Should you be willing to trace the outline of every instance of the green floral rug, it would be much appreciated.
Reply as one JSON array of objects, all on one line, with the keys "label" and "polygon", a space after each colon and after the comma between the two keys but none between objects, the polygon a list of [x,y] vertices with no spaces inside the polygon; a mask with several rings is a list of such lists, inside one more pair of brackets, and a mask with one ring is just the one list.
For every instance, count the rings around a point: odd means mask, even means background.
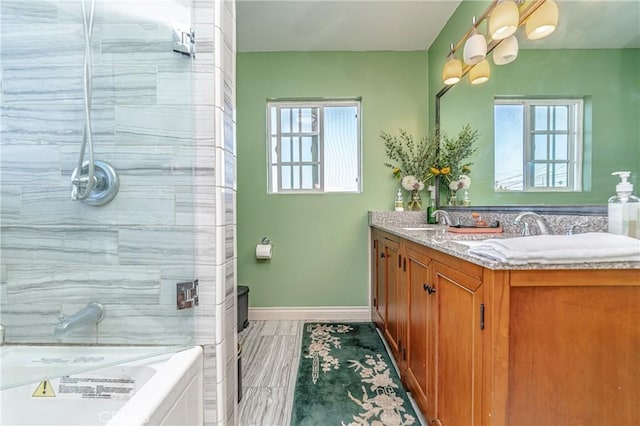
[{"label": "green floral rug", "polygon": [[320,425],[324,426],[337,425],[353,426],[357,425],[384,426],[419,425],[419,421],[396,372],[382,341],[373,323],[304,323],[302,351],[295,390],[291,425],[296,426]]}]

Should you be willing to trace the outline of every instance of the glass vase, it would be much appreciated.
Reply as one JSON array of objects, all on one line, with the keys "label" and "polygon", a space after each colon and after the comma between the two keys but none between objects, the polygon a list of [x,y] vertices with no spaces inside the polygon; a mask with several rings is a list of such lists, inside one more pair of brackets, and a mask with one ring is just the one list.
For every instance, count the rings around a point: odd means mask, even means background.
[{"label": "glass vase", "polygon": [[448,204],[450,206],[457,206],[458,204],[458,199],[455,191],[452,191],[450,195],[449,201]]},{"label": "glass vase", "polygon": [[410,196],[408,206],[407,206],[409,211],[418,211],[422,210],[422,201],[418,190],[414,190],[410,191]]},{"label": "glass vase", "polygon": [[471,205],[471,201],[469,195],[469,193],[467,189],[464,190],[464,191],[462,203],[463,206],[469,206]]}]

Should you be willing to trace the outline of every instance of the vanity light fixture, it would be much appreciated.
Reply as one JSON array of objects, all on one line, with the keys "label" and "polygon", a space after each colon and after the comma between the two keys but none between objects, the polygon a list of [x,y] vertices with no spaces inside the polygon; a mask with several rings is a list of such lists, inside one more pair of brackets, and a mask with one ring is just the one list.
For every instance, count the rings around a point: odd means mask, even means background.
[{"label": "vanity light fixture", "polygon": [[467,39],[464,46],[463,54],[464,62],[468,65],[474,65],[485,59],[487,52],[487,44],[485,36],[479,33],[478,33],[476,25],[476,17],[474,16],[472,21],[473,23],[473,32]]},{"label": "vanity light fixture", "polygon": [[469,79],[472,85],[476,85],[484,83],[489,80],[490,74],[490,67],[489,63],[486,59],[473,66],[469,72]]},{"label": "vanity light fixture", "polygon": [[559,16],[557,4],[552,0],[546,0],[540,7],[533,12],[525,24],[525,33],[528,39],[533,40],[541,39],[551,34],[555,29],[557,25]]},{"label": "vanity light fixture", "polygon": [[494,65],[504,65],[513,62],[517,57],[519,49],[518,39],[514,34],[504,40],[495,47],[492,53]]},{"label": "vanity light fixture", "polygon": [[[515,33],[520,26],[524,27],[524,32],[527,38],[535,40],[545,37],[554,31],[558,22],[558,8],[554,0],[493,0],[488,7],[478,19],[474,16],[472,21],[473,25],[451,48],[443,68],[442,78],[446,86],[439,93],[439,97],[466,75],[470,73],[470,81],[474,84],[481,84],[488,80],[490,73],[490,66],[485,56],[493,52],[493,60],[496,65],[503,65],[512,62],[517,58],[519,47]],[[487,30],[491,39],[489,44],[477,28],[486,20]],[[463,55],[464,65],[455,57],[455,53],[464,46]],[[459,65],[463,66],[461,72],[457,69]]]},{"label": "vanity light fixture", "polygon": [[493,40],[503,40],[514,34],[518,28],[520,15],[518,7],[513,0],[500,0],[492,11],[489,18],[489,34]]},{"label": "vanity light fixture", "polygon": [[453,52],[455,46],[451,43],[451,49],[452,53],[449,54],[448,59],[444,66],[442,76],[443,81],[445,85],[451,85],[455,84],[459,82],[462,76],[462,64],[460,60],[456,58]]}]

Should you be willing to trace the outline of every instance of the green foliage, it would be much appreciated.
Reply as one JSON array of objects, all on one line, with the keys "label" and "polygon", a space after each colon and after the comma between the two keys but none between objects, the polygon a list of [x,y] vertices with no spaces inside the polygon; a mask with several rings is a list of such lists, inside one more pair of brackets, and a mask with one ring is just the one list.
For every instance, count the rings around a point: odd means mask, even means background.
[{"label": "green foliage", "polygon": [[469,124],[465,124],[458,134],[458,138],[451,138],[442,133],[441,134],[442,143],[440,148],[439,163],[439,167],[449,167],[451,179],[457,179],[461,174],[469,175],[472,162],[464,161],[469,157],[478,149],[475,144],[479,137],[478,130],[472,130]]},{"label": "green foliage", "polygon": [[399,137],[393,136],[383,131],[381,133],[381,138],[384,142],[386,155],[393,161],[383,165],[393,169],[394,177],[400,179],[405,176],[412,175],[425,184],[436,174],[444,177],[440,180],[443,185],[443,189],[447,191],[449,182],[459,179],[460,175],[469,175],[471,171],[470,166],[474,163],[466,161],[477,149],[476,143],[479,137],[478,131],[471,129],[470,124],[465,124],[456,137],[452,138],[441,132],[438,136],[436,132],[428,138],[424,137],[418,141],[414,140],[413,136],[401,129]]},{"label": "green foliage", "polygon": [[393,163],[386,163],[383,165],[394,169],[393,175],[400,180],[402,177],[412,175],[418,180],[424,183],[432,176],[429,171],[430,166],[435,163],[437,150],[437,146],[434,139],[423,137],[418,141],[404,130],[400,129],[400,133],[399,137],[390,135],[382,130],[380,137],[384,142],[386,155]]}]

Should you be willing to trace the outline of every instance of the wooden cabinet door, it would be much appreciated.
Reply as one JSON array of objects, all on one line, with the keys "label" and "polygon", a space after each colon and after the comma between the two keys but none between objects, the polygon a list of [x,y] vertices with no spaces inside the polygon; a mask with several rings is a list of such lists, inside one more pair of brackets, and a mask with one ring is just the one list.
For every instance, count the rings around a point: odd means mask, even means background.
[{"label": "wooden cabinet door", "polygon": [[443,426],[474,425],[481,425],[482,359],[482,343],[483,311],[481,304],[483,300],[482,281],[460,273],[458,269],[433,261],[435,294],[437,298],[437,316],[436,359],[437,365],[436,418]]},{"label": "wooden cabinet door", "polygon": [[612,272],[602,270],[582,274],[581,279],[572,279],[568,272],[551,279],[553,273],[547,273],[545,279],[538,279],[539,284],[512,287],[510,296],[508,404],[505,423],[511,425],[538,424],[571,425],[640,425],[640,286],[640,274],[636,273],[635,285],[606,286],[615,282],[604,274]]},{"label": "wooden cabinet door", "polygon": [[402,265],[402,259],[400,255],[399,243],[388,239],[384,239],[386,299],[385,335],[396,361],[401,361],[401,353],[404,323],[401,318],[404,312],[404,302],[403,291],[401,284],[400,270]]},{"label": "wooden cabinet door", "polygon": [[374,231],[372,235],[371,279],[371,316],[372,320],[383,332],[385,328],[384,321],[384,315],[386,303],[386,299],[384,283],[385,272],[384,249],[383,247],[384,239],[379,233]]},{"label": "wooden cabinet door", "polygon": [[406,350],[407,364],[405,382],[426,419],[431,422],[435,417],[436,372],[435,357],[435,342],[436,296],[433,285],[431,260],[426,253],[427,249],[409,245],[406,249],[407,268],[406,273],[406,280],[408,300],[407,305]]}]

